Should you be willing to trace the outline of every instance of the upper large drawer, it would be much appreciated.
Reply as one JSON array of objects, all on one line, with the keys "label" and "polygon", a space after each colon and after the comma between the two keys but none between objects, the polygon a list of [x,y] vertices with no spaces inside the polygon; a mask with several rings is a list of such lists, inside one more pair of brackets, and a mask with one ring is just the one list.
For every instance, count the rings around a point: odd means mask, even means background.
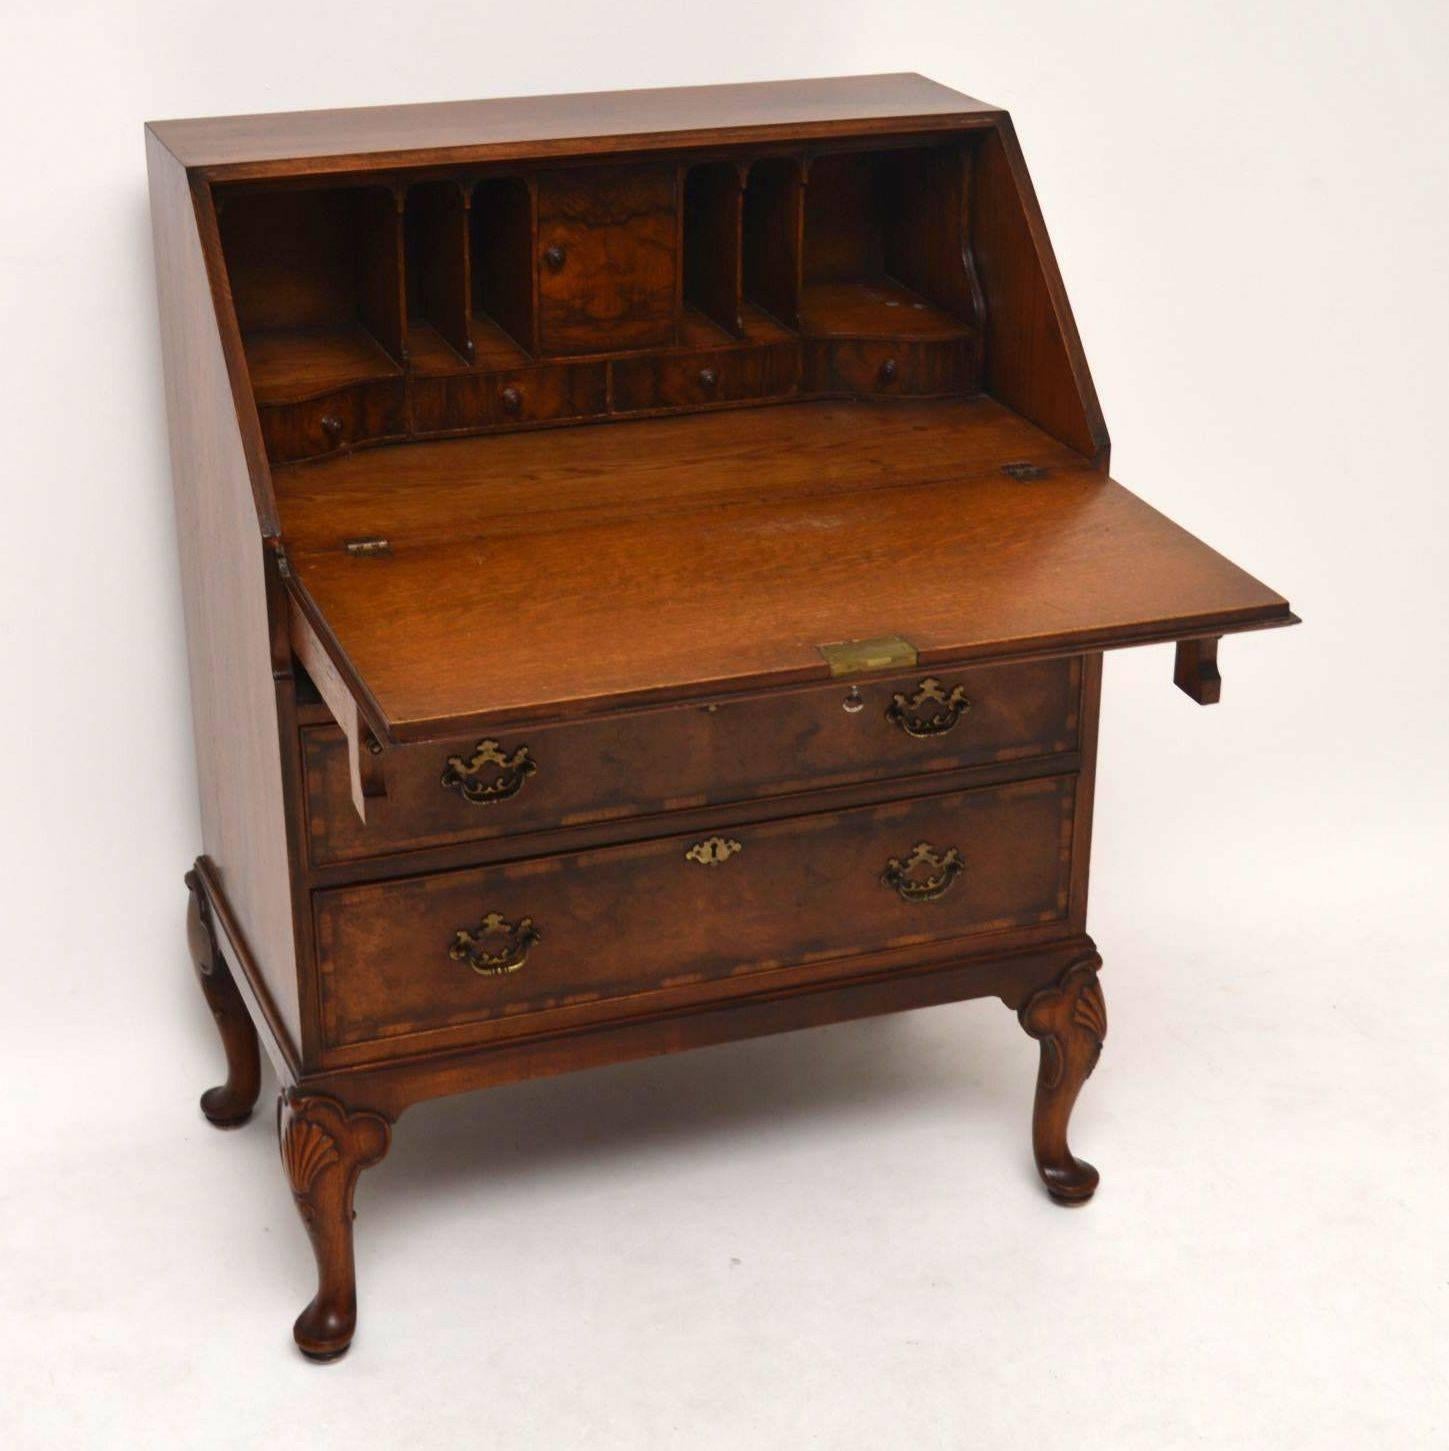
[{"label": "upper large drawer", "polygon": [[764,697],[651,711],[391,751],[384,760],[386,795],[369,798],[365,824],[352,804],[346,740],[334,727],[309,728],[303,735],[310,857],[319,865],[405,850],[651,812],[758,798],[782,793],[1067,751],[1076,746],[1081,682],[1080,660],[1073,658],[933,674],[922,671],[821,685]]}]

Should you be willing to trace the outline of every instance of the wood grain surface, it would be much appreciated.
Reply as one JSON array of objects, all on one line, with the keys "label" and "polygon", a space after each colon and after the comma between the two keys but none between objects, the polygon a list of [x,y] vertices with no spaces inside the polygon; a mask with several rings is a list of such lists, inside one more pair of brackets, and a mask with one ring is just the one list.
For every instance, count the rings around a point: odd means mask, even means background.
[{"label": "wood grain surface", "polygon": [[[353,672],[384,717],[373,724],[394,740],[440,738],[490,721],[556,715],[824,675],[820,644],[901,634],[929,661],[981,659],[1216,633],[1292,620],[1283,599],[1071,452],[992,403],[949,402],[888,405],[811,404],[620,425],[568,435],[528,434],[497,441],[412,445],[390,457],[380,450],[277,477],[298,582],[335,633],[344,673]],[[361,560],[342,550],[340,532],[388,537],[389,555]],[[1000,471],[1003,459],[1032,460],[1046,477],[1023,482]],[[967,442],[978,419],[991,441]]]}]

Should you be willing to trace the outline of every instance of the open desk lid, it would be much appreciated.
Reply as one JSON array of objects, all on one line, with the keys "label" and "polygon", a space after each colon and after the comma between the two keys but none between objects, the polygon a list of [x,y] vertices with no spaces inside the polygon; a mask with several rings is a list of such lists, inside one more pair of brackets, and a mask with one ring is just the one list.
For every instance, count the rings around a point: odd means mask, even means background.
[{"label": "open desk lid", "polygon": [[1209,642],[1179,658],[1179,683],[1199,700],[1213,699],[1211,642],[1221,634],[1296,622],[1285,600],[1056,441],[995,402],[985,399],[883,405],[811,403],[752,410],[748,430],[729,412],[374,449],[276,474],[299,654],[333,708],[345,696],[359,739],[371,732],[379,745],[454,738],[499,726],[829,678],[834,644],[887,639],[886,648],[834,654],[834,670],[996,661],[1173,640]]}]

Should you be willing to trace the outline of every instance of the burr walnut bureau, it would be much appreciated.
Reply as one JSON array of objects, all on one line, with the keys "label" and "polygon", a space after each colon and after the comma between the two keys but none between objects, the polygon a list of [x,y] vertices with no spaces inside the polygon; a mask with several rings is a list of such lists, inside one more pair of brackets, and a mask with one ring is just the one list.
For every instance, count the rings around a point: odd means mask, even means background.
[{"label": "burr walnut bureau", "polygon": [[190,949],[227,1053],[228,1077],[201,1100],[213,1124],[240,1124],[259,1096],[259,1043],[280,1078],[280,1156],[317,1259],[319,1289],[294,1326],[307,1356],[340,1356],[355,1331],[352,1196],[410,1103],[490,1085],[962,998],[999,997],[1041,1047],[1031,1140],[1047,1192],[1066,1204],[1090,1198],[1098,1173],[1068,1150],[1067,1119],[1107,1031],[1097,955],[1085,919],[1102,651],[1175,641],[1177,685],[1201,705],[1218,699],[1217,643],[1224,634],[1293,623],[1288,603],[1109,479],[1107,434],[1035,197],[1007,115],[915,75],[152,123],[146,132],[205,848],[188,876]]}]

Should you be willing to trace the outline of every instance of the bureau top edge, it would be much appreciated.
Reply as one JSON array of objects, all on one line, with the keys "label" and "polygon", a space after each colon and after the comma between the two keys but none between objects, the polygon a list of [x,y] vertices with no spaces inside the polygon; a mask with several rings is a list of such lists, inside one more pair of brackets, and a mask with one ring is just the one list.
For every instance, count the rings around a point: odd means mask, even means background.
[{"label": "bureau top edge", "polygon": [[998,108],[912,73],[683,87],[154,121],[146,127],[180,164],[215,181],[381,170],[418,165],[451,165],[601,154],[775,139],[807,140],[908,130],[947,130],[994,124],[1004,113]]}]

